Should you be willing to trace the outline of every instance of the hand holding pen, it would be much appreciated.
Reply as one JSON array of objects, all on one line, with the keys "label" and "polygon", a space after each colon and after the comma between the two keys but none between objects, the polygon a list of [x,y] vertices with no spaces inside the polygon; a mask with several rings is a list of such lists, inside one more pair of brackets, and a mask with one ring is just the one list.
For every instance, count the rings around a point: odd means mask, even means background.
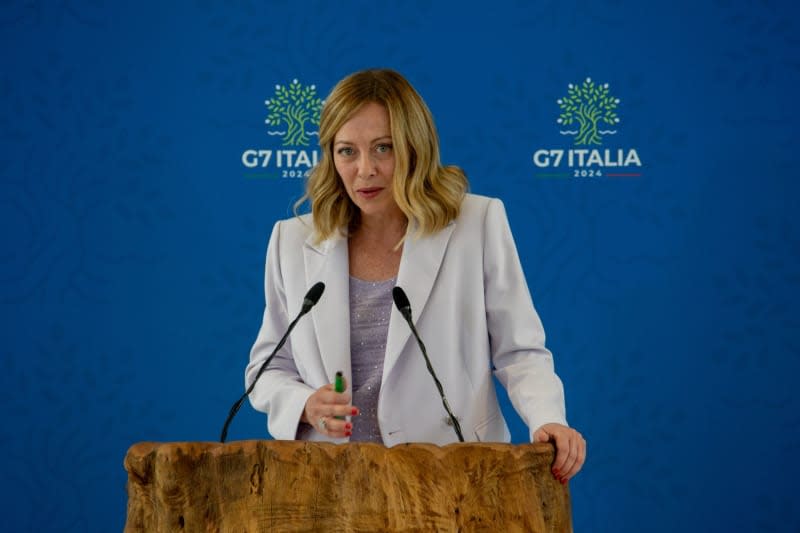
[{"label": "hand holding pen", "polygon": [[346,390],[346,381],[341,372],[337,372],[334,383],[322,386],[309,397],[300,421],[313,425],[316,431],[324,435],[335,438],[344,438],[352,435],[352,422],[346,419],[347,416],[355,416],[359,414],[359,410],[351,404],[351,395]]}]

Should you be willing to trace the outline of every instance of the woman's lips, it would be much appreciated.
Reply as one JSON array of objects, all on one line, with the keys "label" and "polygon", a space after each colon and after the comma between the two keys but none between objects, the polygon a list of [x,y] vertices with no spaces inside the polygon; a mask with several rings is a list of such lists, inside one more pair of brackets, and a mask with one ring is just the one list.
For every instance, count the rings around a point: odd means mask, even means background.
[{"label": "woman's lips", "polygon": [[384,188],[378,187],[370,187],[368,188],[357,189],[357,193],[364,198],[370,199],[378,195]]}]

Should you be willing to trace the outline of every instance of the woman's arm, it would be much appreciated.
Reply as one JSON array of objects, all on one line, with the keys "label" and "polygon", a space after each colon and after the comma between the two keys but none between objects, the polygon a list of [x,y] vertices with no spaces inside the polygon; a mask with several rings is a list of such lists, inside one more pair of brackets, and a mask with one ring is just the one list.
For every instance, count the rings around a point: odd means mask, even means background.
[{"label": "woman's arm", "polygon": [[516,410],[528,425],[532,442],[553,441],[557,451],[552,474],[564,484],[579,471],[585,459],[586,443],[581,434],[567,426],[563,385],[555,373],[552,354],[545,346],[545,334],[540,320],[536,312],[527,286],[502,202],[493,199],[487,208],[484,237],[484,266],[487,318],[495,374],[505,387]]},{"label": "woman's arm", "polygon": [[[275,439],[290,440],[296,437],[298,426],[307,400],[314,393],[314,389],[303,383],[294,360],[290,338],[277,353],[248,397],[254,409],[268,414],[268,431]],[[265,308],[262,324],[250,354],[250,361],[245,372],[245,387],[249,386],[255,378],[264,360],[270,355],[288,327],[290,320],[288,313],[280,260],[281,246],[281,222],[277,222],[274,227],[268,244],[265,273]]]}]

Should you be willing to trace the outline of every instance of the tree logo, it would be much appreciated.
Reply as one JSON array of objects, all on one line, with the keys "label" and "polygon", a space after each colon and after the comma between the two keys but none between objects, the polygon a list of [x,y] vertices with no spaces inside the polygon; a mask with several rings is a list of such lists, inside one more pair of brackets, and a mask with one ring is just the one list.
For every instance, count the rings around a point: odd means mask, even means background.
[{"label": "tree logo", "polygon": [[581,85],[568,84],[568,96],[556,100],[562,112],[556,122],[562,125],[567,126],[577,123],[579,129],[574,131],[568,130],[559,131],[563,135],[575,135],[574,144],[579,146],[602,145],[602,136],[616,134],[616,130],[599,130],[599,124],[617,125],[620,120],[615,112],[620,100],[609,93],[609,84],[597,85],[588,77]]},{"label": "tree logo", "polygon": [[303,86],[295,78],[289,86],[275,85],[275,93],[273,97],[265,101],[269,114],[265,121],[267,125],[276,128],[286,127],[285,131],[268,131],[268,135],[282,135],[282,146],[309,146],[309,136],[318,135],[318,131],[309,131],[309,128],[318,128],[323,101],[317,97],[315,85]]},{"label": "tree logo", "polygon": [[312,168],[319,163],[320,153],[316,142],[311,142],[311,137],[318,136],[320,117],[324,101],[318,97],[315,84],[304,86],[295,78],[289,85],[275,85],[275,95],[263,102],[269,113],[264,121],[268,128],[267,135],[277,138],[260,146],[251,146],[243,150],[241,160],[247,178],[307,178]]},{"label": "tree logo", "polygon": [[[563,136],[573,136],[573,146],[565,146],[562,141],[554,146],[535,149],[532,158],[537,178],[637,178],[642,176],[642,161],[636,148],[607,141],[618,132],[612,128],[621,122],[617,110],[621,100],[610,94],[609,83],[597,84],[588,76],[581,84],[568,84],[567,95],[556,100],[561,112],[556,121],[563,129],[558,132]],[[624,134],[614,140],[624,142]]]}]

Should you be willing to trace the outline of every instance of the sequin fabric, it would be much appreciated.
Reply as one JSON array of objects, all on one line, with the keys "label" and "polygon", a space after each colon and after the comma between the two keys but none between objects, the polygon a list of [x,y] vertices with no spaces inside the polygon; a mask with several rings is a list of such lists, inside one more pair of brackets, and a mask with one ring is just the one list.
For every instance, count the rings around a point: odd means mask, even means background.
[{"label": "sequin fabric", "polygon": [[353,405],[360,409],[360,415],[352,418],[353,428],[352,441],[383,443],[377,417],[378,399],[381,385],[389,322],[392,309],[392,290],[395,284],[395,279],[374,282],[361,280],[350,276],[350,285],[351,364]]}]

